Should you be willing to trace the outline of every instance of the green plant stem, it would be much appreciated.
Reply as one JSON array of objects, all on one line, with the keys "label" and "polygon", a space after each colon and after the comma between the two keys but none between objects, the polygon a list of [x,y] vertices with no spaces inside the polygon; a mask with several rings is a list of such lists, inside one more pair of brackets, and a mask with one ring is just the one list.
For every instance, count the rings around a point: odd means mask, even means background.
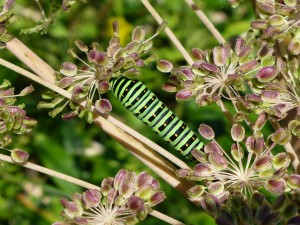
[{"label": "green plant stem", "polygon": [[[23,164],[16,164],[12,159],[12,158],[6,155],[0,154],[0,160],[20,166],[39,172],[68,182],[72,183],[85,188],[88,189],[95,189],[100,190],[100,187],[81,180],[64,174],[44,167],[38,165],[33,163],[27,162]],[[185,224],[157,211],[154,210],[149,214],[157,218],[170,224],[183,225]]]}]

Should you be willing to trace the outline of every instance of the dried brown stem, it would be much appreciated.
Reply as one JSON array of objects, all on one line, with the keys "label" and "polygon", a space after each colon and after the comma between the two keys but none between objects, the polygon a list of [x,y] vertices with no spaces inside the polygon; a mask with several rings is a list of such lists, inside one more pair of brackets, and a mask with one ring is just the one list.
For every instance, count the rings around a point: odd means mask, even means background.
[{"label": "dried brown stem", "polygon": [[220,33],[215,27],[212,23],[207,17],[196,5],[193,0],[185,0],[186,3],[193,9],[195,13],[203,23],[216,39],[220,44],[224,43],[226,42],[222,35]]}]

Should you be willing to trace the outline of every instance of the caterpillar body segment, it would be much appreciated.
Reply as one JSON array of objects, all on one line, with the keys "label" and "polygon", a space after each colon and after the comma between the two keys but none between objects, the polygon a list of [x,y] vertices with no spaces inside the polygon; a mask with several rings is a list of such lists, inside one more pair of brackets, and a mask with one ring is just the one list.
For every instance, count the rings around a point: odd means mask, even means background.
[{"label": "caterpillar body segment", "polygon": [[154,132],[155,132],[174,147],[178,151],[183,155],[189,158],[190,153],[193,149],[202,150],[204,143],[200,141],[195,133],[181,120],[157,98],[155,94],[148,89],[143,83],[137,80],[132,80],[122,76],[111,79],[112,89],[115,96],[119,99],[121,103],[137,117],[152,128]]}]

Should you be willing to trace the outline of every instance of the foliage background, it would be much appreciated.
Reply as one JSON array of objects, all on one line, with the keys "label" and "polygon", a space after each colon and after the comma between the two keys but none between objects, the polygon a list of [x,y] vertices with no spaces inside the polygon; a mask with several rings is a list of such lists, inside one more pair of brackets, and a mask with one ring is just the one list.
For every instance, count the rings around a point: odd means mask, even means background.
[{"label": "foliage background", "polygon": [[[79,119],[64,122],[60,117],[54,118],[48,117],[48,110],[38,110],[36,106],[41,97],[41,93],[46,90],[33,82],[35,93],[19,101],[26,103],[27,114],[39,121],[38,125],[30,135],[20,137],[16,136],[12,147],[20,147],[31,153],[30,161],[60,172],[67,174],[94,184],[99,184],[103,178],[115,175],[120,168],[130,169],[139,172],[146,170],[160,180],[162,188],[167,194],[168,199],[156,209],[187,224],[214,224],[213,220],[158,177],[132,156],[119,144],[96,126]],[[35,1],[17,0],[13,12],[19,17],[14,20],[9,29],[17,37],[55,69],[59,69],[62,62],[74,60],[67,54],[67,49],[75,47],[74,41],[79,39],[89,45],[94,41],[99,42],[105,49],[112,34],[111,22],[118,19],[120,26],[121,40],[126,44],[130,39],[131,32],[136,25],[143,25],[147,28],[149,36],[154,33],[158,25],[139,0],[91,0],[86,4],[78,2],[72,7],[69,13],[59,11],[55,22],[50,26],[47,34],[42,35],[38,34],[20,35],[20,29],[33,27],[36,19],[41,16]],[[40,225],[49,224],[60,219],[59,214],[61,207],[59,203],[59,198],[68,196],[73,193],[82,191],[78,186],[3,162],[0,171],[0,224],[19,225],[35,224]],[[230,128],[221,111],[215,106],[199,108],[192,102],[184,103],[176,102],[174,96],[161,90],[161,85],[168,78],[156,70],[156,65],[152,64],[145,70],[140,78],[164,102],[196,132],[200,122],[205,122],[214,128],[219,142],[225,148],[230,146],[226,141],[229,137]],[[151,2],[168,24],[188,51],[193,47],[207,49],[217,45],[216,41],[183,0],[157,0]],[[250,3],[244,4],[235,10],[231,9],[225,0],[197,0],[196,3],[212,21],[228,41],[233,40],[238,35],[246,31],[249,27],[249,22],[253,16]],[[107,98],[111,99],[113,106],[113,115],[152,140],[172,151],[163,141],[146,126],[123,108],[113,95],[109,94]],[[184,65],[185,61],[164,33],[154,39],[154,46],[153,50],[159,58],[169,60],[175,65]],[[31,82],[2,67],[0,67],[0,79],[8,79],[19,91]],[[18,65],[24,66],[6,50],[0,50],[0,56]],[[149,216],[143,224],[165,224]],[[49,15],[49,1],[41,1],[47,15]]]}]

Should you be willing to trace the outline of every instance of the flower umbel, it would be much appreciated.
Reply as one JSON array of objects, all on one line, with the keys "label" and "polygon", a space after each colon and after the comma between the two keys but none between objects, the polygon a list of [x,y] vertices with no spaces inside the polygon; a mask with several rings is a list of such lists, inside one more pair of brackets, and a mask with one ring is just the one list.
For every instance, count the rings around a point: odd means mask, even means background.
[{"label": "flower umbel", "polygon": [[[111,86],[109,80],[113,77],[117,77],[122,75],[131,78],[136,77],[140,75],[140,68],[155,60],[156,56],[152,55],[145,58],[145,54],[148,53],[152,46],[152,39],[162,30],[160,29],[150,38],[146,39],[145,29],[142,25],[135,28],[132,35],[132,41],[123,48],[120,44],[119,31],[118,22],[113,22],[114,36],[110,41],[107,50],[103,51],[98,43],[93,43],[91,49],[79,40],[75,43],[79,50],[85,54],[87,58],[87,62],[83,60],[72,50],[68,51],[72,56],[81,62],[83,66],[79,67],[73,63],[69,62],[63,63],[61,67],[60,72],[57,76],[57,83],[59,87],[63,88],[72,93],[72,98],[78,102],[86,101],[86,105],[84,109],[80,109],[79,106],[57,95],[45,95],[45,99],[52,99],[52,103],[41,102],[38,106],[45,108],[54,108],[49,114],[54,117],[59,113],[69,104],[72,111],[63,115],[63,119],[69,119],[77,115],[86,118],[88,122],[91,122],[93,117],[91,111],[93,103],[97,99],[97,105],[96,110],[103,114],[107,114],[111,109],[110,102],[106,99],[102,99],[100,96],[109,90]],[[163,23],[161,27],[165,25]]]},{"label": "flower umbel", "polygon": [[58,222],[53,224],[66,224],[110,225],[135,224],[139,222],[139,220],[144,220],[149,212],[151,212],[153,206],[157,205],[165,199],[165,194],[157,189],[159,189],[159,185],[158,181],[145,172],[141,173],[137,177],[135,173],[125,170],[120,170],[114,179],[111,177],[103,179],[100,190],[91,189],[81,194],[74,194],[71,201],[65,198],[61,199],[61,204],[63,205],[64,209],[61,214],[65,218],[65,222]]},{"label": "flower umbel", "polygon": [[[268,142],[265,142],[263,136],[258,133],[249,137],[245,138],[245,132],[244,127],[239,124],[233,124],[231,132],[232,139],[236,142],[232,144],[230,154],[221,147],[214,139],[214,135],[212,129],[206,125],[201,125],[199,129],[202,136],[210,139],[212,141],[206,145],[204,149],[206,154],[207,162],[204,162],[201,158],[199,163],[192,169],[182,169],[177,172],[179,177],[184,177],[190,180],[197,181],[202,181],[203,183],[192,187],[188,192],[189,196],[194,199],[198,199],[201,203],[202,207],[207,210],[210,214],[215,214],[215,210],[220,209],[221,203],[225,202],[230,197],[231,193],[236,192],[243,194],[246,198],[251,196],[256,191],[263,188],[272,193],[279,194],[289,190],[297,190],[293,185],[294,183],[300,188],[300,183],[298,183],[298,176],[294,175],[288,175],[287,169],[291,161],[289,155],[284,152],[274,155],[270,152],[277,144],[284,145],[288,139],[284,130],[279,130],[270,136]],[[192,153],[197,160],[197,152],[192,152]],[[294,181],[292,185],[289,181]],[[210,207],[212,203],[215,207]]]}]

